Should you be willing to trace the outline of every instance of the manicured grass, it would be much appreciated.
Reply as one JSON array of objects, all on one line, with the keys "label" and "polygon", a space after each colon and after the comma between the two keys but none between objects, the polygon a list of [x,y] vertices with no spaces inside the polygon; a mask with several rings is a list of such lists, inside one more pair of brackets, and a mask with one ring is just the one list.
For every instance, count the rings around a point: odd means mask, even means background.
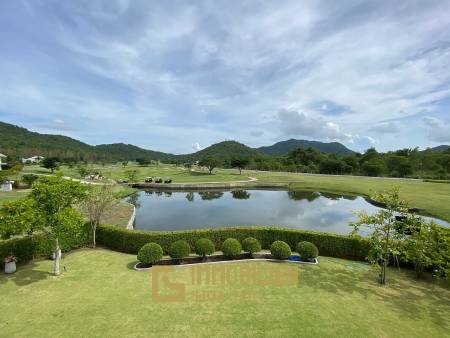
[{"label": "manicured grass", "polygon": [[[86,249],[70,253],[61,262],[66,269],[60,277],[51,276],[52,261],[37,261],[19,268],[17,273],[10,276],[0,274],[0,306],[4,311],[0,326],[1,337],[121,337],[176,336],[206,337],[215,336],[243,337],[260,336],[297,337],[444,337],[450,332],[450,290],[435,283],[412,280],[410,271],[389,270],[389,287],[381,287],[376,283],[374,274],[366,264],[338,259],[321,257],[319,266],[298,266],[299,280],[297,286],[257,286],[227,285],[191,286],[191,267],[177,267],[176,272],[171,275],[171,281],[186,282],[186,303],[152,303],[152,271],[137,272],[131,269],[135,261],[135,256],[99,249]],[[200,301],[194,296],[201,294],[217,294],[218,298],[208,301]],[[244,262],[229,264],[266,266],[277,264],[268,262]]]},{"label": "manicured grass", "polygon": [[10,192],[6,192],[0,191],[0,207],[5,201],[16,200],[25,197],[29,192],[29,190],[22,190],[16,191],[18,190],[14,190]]}]

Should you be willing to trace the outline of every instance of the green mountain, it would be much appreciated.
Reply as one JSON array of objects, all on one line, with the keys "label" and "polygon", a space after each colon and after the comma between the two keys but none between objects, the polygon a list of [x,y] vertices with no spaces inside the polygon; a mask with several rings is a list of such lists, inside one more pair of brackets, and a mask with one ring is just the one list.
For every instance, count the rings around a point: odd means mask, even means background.
[{"label": "green mountain", "polygon": [[92,161],[98,161],[105,160],[109,161],[134,160],[137,158],[142,158],[150,160],[156,160],[167,161],[173,159],[174,155],[140,148],[132,145],[120,143],[116,144],[102,145],[94,146],[87,144],[66,136],[42,134],[36,132],[32,132],[24,128],[9,124],[0,122],[0,152],[1,152],[16,159],[38,155],[46,157],[58,157],[64,159],[70,159]]},{"label": "green mountain", "polygon": [[190,154],[186,155],[179,155],[180,157],[184,157],[192,159],[199,159],[205,157],[229,158],[236,157],[255,157],[263,155],[258,151],[243,144],[235,141],[224,141],[212,145],[195,153]]},{"label": "green mountain", "polygon": [[301,140],[293,139],[289,139],[289,140],[278,142],[270,146],[264,146],[256,149],[261,152],[270,155],[286,155],[290,152],[298,148],[306,149],[310,147],[319,151],[326,153],[331,153],[341,155],[349,155],[355,153],[340,143],[336,142],[327,143],[316,141]]},{"label": "green mountain", "polygon": [[432,151],[442,152],[447,150],[450,149],[450,145],[439,145],[441,146],[437,146],[429,149]]}]

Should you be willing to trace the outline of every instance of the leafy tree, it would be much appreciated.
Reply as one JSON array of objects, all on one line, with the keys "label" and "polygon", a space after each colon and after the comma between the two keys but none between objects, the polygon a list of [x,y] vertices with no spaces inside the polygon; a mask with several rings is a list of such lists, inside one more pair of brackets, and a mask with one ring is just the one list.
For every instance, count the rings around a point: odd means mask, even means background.
[{"label": "leafy tree", "polygon": [[131,170],[129,170],[125,171],[125,174],[129,181],[133,183],[137,182],[138,171],[135,169]]},{"label": "leafy tree", "polygon": [[143,158],[137,158],[136,161],[139,164],[137,165],[148,166],[150,164],[150,160]]},{"label": "leafy tree", "polygon": [[238,168],[240,175],[242,171],[244,168],[245,170],[246,165],[247,167],[249,163],[249,159],[247,158],[233,158],[231,162],[231,166],[234,168]]},{"label": "leafy tree", "polygon": [[47,157],[42,160],[41,165],[43,167],[51,170],[51,173],[54,173],[54,171],[57,167],[58,169],[58,158],[54,157]]},{"label": "leafy tree", "polygon": [[378,193],[372,196],[372,199],[384,205],[384,209],[380,209],[377,213],[370,215],[364,211],[358,212],[359,220],[351,224],[353,227],[353,236],[359,232],[361,227],[367,227],[371,232],[369,238],[371,246],[368,257],[369,262],[375,266],[380,268],[380,276],[379,281],[382,285],[386,283],[386,269],[390,260],[399,256],[401,252],[400,241],[405,234],[396,230],[399,229],[398,219],[406,219],[408,214],[408,206],[406,202],[401,200],[399,196],[399,188],[393,187],[392,189],[382,193]]},{"label": "leafy tree", "polygon": [[39,178],[37,175],[31,174],[24,174],[22,177],[22,181],[29,187],[31,187],[34,182]]},{"label": "leafy tree", "polygon": [[14,201],[6,201],[2,206],[0,210],[0,237],[4,239],[10,238],[11,236],[27,234],[31,235],[38,230],[43,229],[44,225],[42,218],[36,207],[35,201],[31,198],[25,198]]},{"label": "leafy tree", "polygon": [[34,185],[30,196],[34,199],[37,211],[39,212],[46,226],[55,239],[55,260],[54,271],[55,275],[60,275],[60,262],[61,258],[59,242],[59,238],[64,232],[64,225],[69,225],[74,227],[79,224],[78,220],[79,216],[77,212],[70,210],[72,206],[82,201],[86,197],[87,186],[83,185],[77,181],[67,180],[58,175],[57,176],[41,177]]},{"label": "leafy tree", "polygon": [[219,159],[211,157],[204,157],[199,163],[200,166],[203,166],[208,168],[210,174],[212,174],[212,171],[221,164],[221,161]]},{"label": "leafy tree", "polygon": [[77,171],[80,176],[80,177],[84,177],[89,173],[88,169],[84,166],[79,166],[77,169]]},{"label": "leafy tree", "polygon": [[419,278],[422,274],[425,268],[435,267],[439,273],[444,274],[450,265],[448,258],[450,254],[450,243],[448,235],[444,234],[444,230],[433,221],[426,222],[422,217],[409,216],[408,233],[410,233],[403,242],[403,248],[406,259],[414,264],[416,275]]},{"label": "leafy tree", "polygon": [[373,159],[363,163],[361,167],[363,173],[368,176],[374,176],[372,177],[380,176],[384,170],[384,165],[382,161],[377,159]]},{"label": "leafy tree", "polygon": [[95,249],[96,245],[96,230],[100,222],[102,216],[109,210],[119,203],[115,196],[111,186],[107,185],[103,185],[100,187],[91,189],[85,198],[81,203],[81,209],[88,217],[92,232],[93,246]]}]

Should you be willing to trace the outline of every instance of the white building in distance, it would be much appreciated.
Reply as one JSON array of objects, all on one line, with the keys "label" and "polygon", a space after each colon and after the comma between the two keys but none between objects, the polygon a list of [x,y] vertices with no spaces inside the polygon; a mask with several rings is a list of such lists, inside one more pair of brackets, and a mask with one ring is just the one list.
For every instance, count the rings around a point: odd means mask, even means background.
[{"label": "white building in distance", "polygon": [[0,153],[0,170],[2,170],[2,165],[6,165],[7,164],[1,161],[4,159],[6,159],[7,156],[3,154]]},{"label": "white building in distance", "polygon": [[22,163],[24,164],[31,163],[36,164],[34,163],[39,163],[45,158],[42,156],[32,156],[34,157],[26,158],[22,158]]}]

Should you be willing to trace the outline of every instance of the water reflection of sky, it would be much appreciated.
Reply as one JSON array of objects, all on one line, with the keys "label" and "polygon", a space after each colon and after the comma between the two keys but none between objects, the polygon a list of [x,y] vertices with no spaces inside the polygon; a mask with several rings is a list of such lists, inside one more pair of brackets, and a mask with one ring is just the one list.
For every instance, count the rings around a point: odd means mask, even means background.
[{"label": "water reflection of sky", "polygon": [[[252,225],[279,226],[300,229],[306,229],[339,233],[348,233],[352,230],[348,223],[357,219],[353,212],[363,210],[372,213],[379,209],[360,197],[348,196],[311,192],[296,192],[257,190],[217,192],[148,192],[142,191],[133,196],[130,201],[137,206],[136,221],[135,225],[136,229],[154,230],[176,230],[205,228],[229,226]],[[448,222],[438,221],[439,223],[449,226]]]}]

